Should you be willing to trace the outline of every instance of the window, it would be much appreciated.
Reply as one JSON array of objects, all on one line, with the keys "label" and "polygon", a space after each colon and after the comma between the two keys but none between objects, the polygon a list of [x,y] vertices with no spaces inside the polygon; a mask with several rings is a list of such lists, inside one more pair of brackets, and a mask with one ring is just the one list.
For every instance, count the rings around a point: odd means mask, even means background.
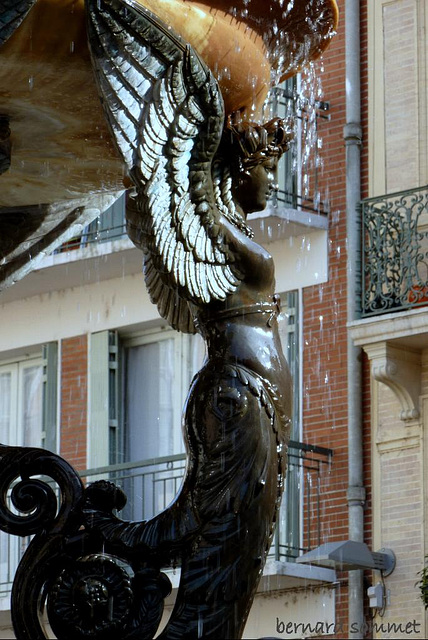
[{"label": "window", "polygon": [[[184,445],[181,433],[181,417],[186,396],[193,376],[201,367],[205,353],[205,345],[200,337],[179,333],[170,329],[155,329],[123,337],[116,331],[107,331],[93,334],[90,339],[90,386],[89,467],[93,470],[88,481],[108,477],[122,487],[128,497],[128,505],[121,515],[126,519],[137,519],[149,518],[169,504],[178,491],[184,471]],[[103,468],[98,474],[93,471]]]},{"label": "window", "polygon": [[119,198],[104,212],[97,218],[85,229],[81,239],[81,247],[95,242],[101,243],[103,242],[117,240],[126,236],[125,211],[126,195],[124,194]]},{"label": "window", "polygon": [[90,245],[127,238],[126,231],[125,212],[126,194],[123,194],[109,207],[87,226],[86,226],[81,234],[72,238],[56,249],[54,253],[59,253],[75,249],[86,247]]},{"label": "window", "polygon": [[183,407],[192,378],[202,364],[205,348],[202,340],[198,335],[194,336],[168,330],[144,335],[124,342],[124,437],[125,455],[127,462],[177,454],[185,451],[181,434],[181,418]]},{"label": "window", "polygon": [[[44,447],[52,451],[56,451],[57,407],[57,363],[58,345],[54,342],[43,346],[42,355],[17,361],[0,364],[0,442],[12,446]],[[8,601],[11,587],[18,563],[28,544],[29,538],[20,538],[0,532],[0,608],[9,608]],[[6,599],[3,606],[2,598]]]},{"label": "window", "polygon": [[0,365],[0,441],[6,444],[24,446],[41,446],[43,438],[43,362],[41,358],[21,361],[9,364]]},{"label": "window", "polygon": [[[41,358],[36,358],[0,365],[0,442],[14,446],[41,446],[43,435],[42,427],[43,413],[43,362]],[[8,594],[20,558],[28,541],[0,532],[0,598]]]},{"label": "window", "polygon": [[90,335],[90,377],[89,464],[90,469],[116,464],[133,462],[181,453],[183,449],[181,434],[181,413],[192,377],[202,364],[205,351],[204,343],[200,337],[178,333],[169,329],[161,330],[157,329],[123,337],[116,331],[106,331]]},{"label": "window", "polygon": [[281,296],[282,300],[282,310],[279,325],[280,336],[284,354],[289,366],[293,382],[293,422],[291,436],[292,440],[300,440],[300,417],[299,368],[299,336],[298,313],[298,291],[292,291]]},{"label": "window", "polygon": [[[303,484],[301,475],[303,471],[302,467],[289,462],[285,484],[285,488],[278,518],[277,530],[271,552],[275,554],[278,559],[285,556],[288,560],[292,560],[299,555],[299,547],[301,547],[301,531],[302,503],[301,488]],[[279,325],[282,345],[284,353],[290,368],[293,382],[293,418],[291,434],[291,440],[299,442],[301,438],[300,427],[300,380],[299,354],[298,291],[286,293],[283,298],[282,314],[283,318]],[[289,457],[289,461],[294,459]]]},{"label": "window", "polygon": [[126,462],[152,461],[130,473],[123,485],[129,501],[128,512],[123,516],[133,519],[147,519],[153,517],[173,500],[179,488],[184,471],[183,461],[179,459],[184,452],[184,445],[181,429],[181,418],[184,404],[193,375],[200,369],[204,358],[205,346],[200,336],[183,334],[169,330],[147,333],[123,342],[123,385],[124,389],[123,426],[123,439]]},{"label": "window", "polygon": [[[295,141],[289,150],[281,158],[278,165],[277,176],[278,192],[273,194],[272,201],[274,205],[297,208],[299,188],[296,172],[293,170],[293,166],[296,162],[294,156],[300,152],[298,142],[300,137],[297,136]],[[269,112],[264,115],[266,121],[275,116],[280,117],[287,121],[290,118],[296,118],[296,78],[293,77],[286,80],[279,86],[274,88],[271,92],[268,104]]]}]

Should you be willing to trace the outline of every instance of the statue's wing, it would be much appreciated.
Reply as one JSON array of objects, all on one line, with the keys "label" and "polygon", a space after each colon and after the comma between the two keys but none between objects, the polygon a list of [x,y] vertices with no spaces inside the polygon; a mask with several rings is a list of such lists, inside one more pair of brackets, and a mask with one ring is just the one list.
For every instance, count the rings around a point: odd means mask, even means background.
[{"label": "statue's wing", "polygon": [[0,46],[7,40],[20,25],[36,1],[37,0],[2,0],[0,8]]},{"label": "statue's wing", "polygon": [[41,261],[62,244],[72,239],[82,236],[82,232],[95,218],[99,216],[117,200],[121,193],[104,192],[92,194],[79,198],[60,201],[52,203],[7,207],[0,207],[0,292],[14,284],[32,271],[38,268]]},{"label": "statue's wing", "polygon": [[195,331],[187,303],[201,304],[224,299],[237,288],[241,275],[224,240],[214,197],[211,173],[211,164],[222,134],[224,123],[224,109],[220,90],[211,72],[190,46],[149,11],[130,0],[87,0],[89,7],[89,39],[101,96],[114,137],[137,190],[137,195],[128,208],[128,231],[131,238],[144,251],[146,283],[152,299],[158,306],[159,312],[175,328],[190,332]]}]

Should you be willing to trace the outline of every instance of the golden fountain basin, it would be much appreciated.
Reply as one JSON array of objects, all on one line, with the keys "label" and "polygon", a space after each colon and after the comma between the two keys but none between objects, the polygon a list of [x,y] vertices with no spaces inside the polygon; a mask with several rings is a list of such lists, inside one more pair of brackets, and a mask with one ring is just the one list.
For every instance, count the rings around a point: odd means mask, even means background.
[{"label": "golden fountain basin", "polygon": [[[10,169],[0,176],[0,208],[53,202],[99,192],[115,191],[124,187],[124,169],[111,140],[96,90],[87,42],[84,6],[84,0],[38,0],[22,24],[0,50],[0,113],[10,117],[12,160]],[[304,64],[320,55],[330,41],[337,23],[337,8],[334,0],[286,0],[133,0],[151,10],[192,44],[217,77],[224,97],[226,113],[242,108],[250,118],[256,118],[272,84],[297,72]],[[236,9],[229,9],[233,1]]]}]

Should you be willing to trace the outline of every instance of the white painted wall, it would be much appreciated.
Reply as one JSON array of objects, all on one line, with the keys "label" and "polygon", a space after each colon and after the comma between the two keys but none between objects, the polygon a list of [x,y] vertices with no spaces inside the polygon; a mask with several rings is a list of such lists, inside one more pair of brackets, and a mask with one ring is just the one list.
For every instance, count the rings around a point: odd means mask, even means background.
[{"label": "white painted wall", "polygon": [[335,591],[331,588],[316,588],[312,589],[291,590],[265,593],[256,595],[244,632],[243,638],[301,638],[305,637],[330,635],[334,633],[335,615]]},{"label": "white painted wall", "polygon": [[[49,259],[46,266],[17,284],[15,292],[0,295],[0,360],[4,359],[31,346],[78,335],[111,329],[129,328],[144,323],[159,323],[159,317],[155,306],[150,303],[140,269],[140,253],[129,249],[123,252],[123,259],[112,267],[109,256],[101,255],[88,261],[76,260],[72,251],[68,259],[70,264],[64,264],[64,257],[60,255]],[[301,288],[325,282],[327,278],[327,235],[325,231],[317,231],[309,234],[271,243],[269,249],[274,257],[276,268],[276,291],[281,292]],[[103,266],[113,277],[103,280]],[[39,284],[41,280],[49,282],[50,291]],[[72,269],[79,267],[79,278]],[[26,295],[22,298],[18,297],[20,290]],[[63,288],[68,281],[72,286]],[[31,291],[39,291],[36,295],[31,295]],[[117,252],[111,259],[117,258]]]}]

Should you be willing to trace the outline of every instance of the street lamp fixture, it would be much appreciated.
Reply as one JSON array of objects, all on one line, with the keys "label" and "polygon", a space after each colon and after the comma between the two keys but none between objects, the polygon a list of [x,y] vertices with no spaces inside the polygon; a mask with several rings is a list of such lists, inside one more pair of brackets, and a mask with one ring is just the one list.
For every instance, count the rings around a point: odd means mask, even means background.
[{"label": "street lamp fixture", "polygon": [[349,540],[345,541],[326,543],[310,551],[295,560],[298,563],[316,565],[322,567],[345,571],[359,570],[364,569],[371,569],[381,571],[385,577],[390,575],[395,567],[396,561],[394,552],[390,549],[383,548],[377,552],[372,552],[365,543]]}]

